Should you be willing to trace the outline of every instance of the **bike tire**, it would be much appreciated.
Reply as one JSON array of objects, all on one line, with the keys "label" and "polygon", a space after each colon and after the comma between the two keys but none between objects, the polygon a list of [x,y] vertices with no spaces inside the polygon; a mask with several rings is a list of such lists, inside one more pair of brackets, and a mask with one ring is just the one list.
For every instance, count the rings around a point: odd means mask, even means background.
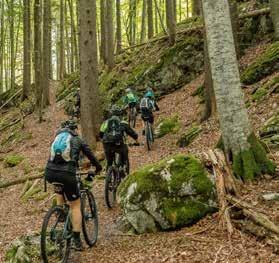
[{"label": "bike tire", "polygon": [[[41,238],[40,242],[41,248],[41,257],[43,262],[45,263],[58,262],[65,263],[68,261],[70,254],[71,238],[64,239],[63,236],[65,224],[63,221],[59,222],[59,218],[64,217],[64,209],[60,207],[56,206],[49,210],[44,218],[41,231]],[[54,228],[60,223],[62,223],[63,227],[60,231],[58,230],[55,232]],[[51,218],[54,217],[54,225],[50,228],[52,232],[48,233],[51,223]],[[64,251],[61,255],[61,246],[64,246]],[[61,239],[55,242],[50,239],[56,239],[54,238]],[[59,248],[55,250],[54,246],[59,244]],[[55,255],[57,251],[60,255]],[[49,247],[51,247],[51,251],[48,250]],[[53,245],[49,242],[52,241]],[[62,242],[65,243],[66,244],[62,244]]]},{"label": "bike tire", "polygon": [[151,137],[150,134],[150,124],[147,122],[145,126],[145,130],[146,142],[148,151],[151,151],[152,143]]},{"label": "bike tire", "polygon": [[[84,237],[85,240],[89,247],[91,247],[95,245],[97,241],[98,237],[98,229],[99,231],[98,222],[98,214],[96,202],[93,193],[88,190],[81,194],[81,202],[82,222],[82,229]],[[93,227],[91,230],[90,227],[91,223]]]},{"label": "bike tire", "polygon": [[117,181],[117,176],[115,168],[111,167],[109,167],[107,173],[105,180],[105,202],[108,208],[113,208],[115,204],[116,199]]},{"label": "bike tire", "polygon": [[132,114],[131,118],[132,116],[131,121],[132,126],[131,127],[135,128],[136,124],[137,111],[136,108],[134,108],[133,107],[132,112],[131,116]]}]

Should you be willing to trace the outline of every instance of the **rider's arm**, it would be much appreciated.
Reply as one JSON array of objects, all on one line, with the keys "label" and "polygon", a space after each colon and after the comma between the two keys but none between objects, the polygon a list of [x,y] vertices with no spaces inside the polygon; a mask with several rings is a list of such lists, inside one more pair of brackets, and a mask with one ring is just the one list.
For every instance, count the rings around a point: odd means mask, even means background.
[{"label": "rider's arm", "polygon": [[125,133],[131,137],[135,140],[137,141],[138,137],[138,135],[126,122],[122,121],[121,124],[123,126]]}]

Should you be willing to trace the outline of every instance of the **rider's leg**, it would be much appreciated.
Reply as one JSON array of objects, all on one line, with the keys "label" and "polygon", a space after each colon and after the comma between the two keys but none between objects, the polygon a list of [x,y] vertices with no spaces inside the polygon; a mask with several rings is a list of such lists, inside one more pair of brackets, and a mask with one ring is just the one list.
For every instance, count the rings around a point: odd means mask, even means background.
[{"label": "rider's leg", "polygon": [[62,206],[65,204],[65,199],[63,195],[64,194],[60,194],[56,193],[56,199],[57,205]]},{"label": "rider's leg", "polygon": [[121,161],[122,166],[126,165],[124,166],[126,166],[126,171],[125,171],[128,176],[129,172],[129,165],[128,150],[128,146],[125,144],[124,143],[121,147],[120,151]]},{"label": "rider's leg", "polygon": [[81,209],[81,205],[80,198],[77,198],[79,199],[69,202],[69,203],[72,214],[72,218],[73,232],[81,232],[81,224],[82,220]]},{"label": "rider's leg", "polygon": [[113,146],[108,143],[104,143],[103,145],[106,159],[107,161],[107,168],[111,166],[112,166],[114,157],[114,153]]}]

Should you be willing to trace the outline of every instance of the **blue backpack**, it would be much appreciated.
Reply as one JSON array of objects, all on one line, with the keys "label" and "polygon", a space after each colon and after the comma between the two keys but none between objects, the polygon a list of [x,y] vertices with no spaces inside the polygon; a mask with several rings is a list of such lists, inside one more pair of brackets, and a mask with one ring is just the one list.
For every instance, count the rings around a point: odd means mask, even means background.
[{"label": "blue backpack", "polygon": [[54,140],[51,146],[51,155],[50,159],[51,161],[60,162],[69,162],[71,159],[71,140],[73,136],[68,132],[66,131],[58,134]]}]

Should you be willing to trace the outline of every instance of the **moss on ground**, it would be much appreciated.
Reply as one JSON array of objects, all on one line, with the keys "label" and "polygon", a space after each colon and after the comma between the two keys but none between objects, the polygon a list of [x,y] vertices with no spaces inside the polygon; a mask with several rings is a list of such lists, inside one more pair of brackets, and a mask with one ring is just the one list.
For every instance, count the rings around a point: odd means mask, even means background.
[{"label": "moss on ground", "polygon": [[176,144],[180,147],[185,147],[192,143],[197,136],[199,135],[202,130],[202,128],[198,126],[194,125],[188,129],[178,140]]},{"label": "moss on ground", "polygon": [[262,101],[267,94],[268,94],[268,90],[266,88],[262,87],[260,88],[258,88],[254,94],[252,96],[252,101],[256,101],[257,102]]},{"label": "moss on ground", "polygon": [[24,157],[20,155],[8,155],[4,160],[4,165],[7,167],[14,167],[21,163],[24,159]]},{"label": "moss on ground", "polygon": [[170,133],[175,133],[179,130],[181,125],[180,124],[178,117],[179,116],[172,116],[172,117],[164,119],[161,121],[156,129],[155,133],[158,138],[160,138]]},{"label": "moss on ground", "polygon": [[242,72],[241,81],[245,84],[252,84],[259,81],[260,80],[269,75],[270,75],[279,68],[279,41],[276,41],[276,42],[270,45],[263,54],[259,56],[257,60],[245,69],[243,73]]},{"label": "moss on ground", "polygon": [[276,165],[272,161],[267,158],[266,152],[264,148],[258,139],[253,133],[248,137],[248,141],[250,145],[250,148],[242,151],[238,153],[233,155],[233,170],[236,176],[246,181],[253,180],[257,176],[261,174],[265,174],[265,173],[273,175],[275,172]]}]

